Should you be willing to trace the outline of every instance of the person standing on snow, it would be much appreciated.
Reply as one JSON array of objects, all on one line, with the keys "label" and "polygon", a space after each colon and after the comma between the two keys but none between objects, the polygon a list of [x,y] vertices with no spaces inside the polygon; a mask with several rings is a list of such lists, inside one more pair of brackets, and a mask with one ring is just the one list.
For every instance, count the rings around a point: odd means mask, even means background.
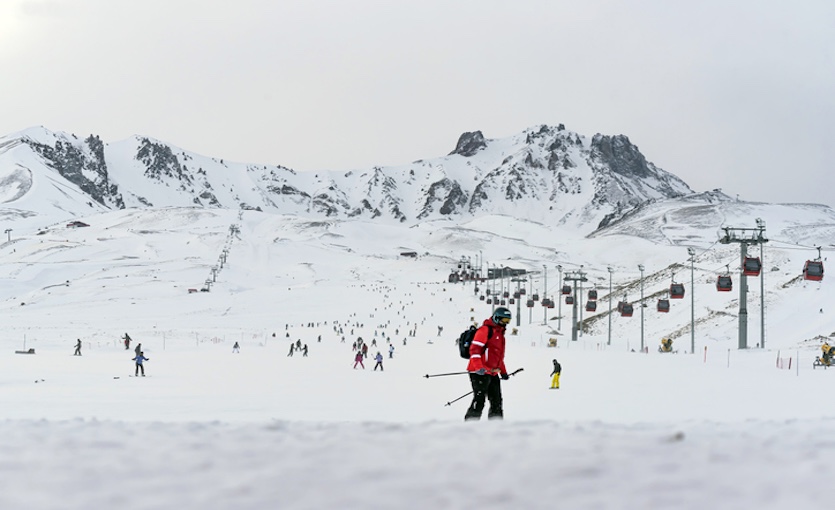
[{"label": "person standing on snow", "polygon": [[138,376],[140,371],[142,376],[145,377],[143,362],[150,360],[144,357],[144,352],[140,352],[133,360],[135,361],[135,376]]},{"label": "person standing on snow", "polygon": [[131,339],[128,334],[126,332],[123,338],[125,347],[125,350],[129,350]]},{"label": "person standing on snow", "polygon": [[384,370],[382,365],[383,357],[379,351],[378,351],[375,357],[376,363],[374,369],[375,372],[378,366],[382,372]]},{"label": "person standing on snow", "polygon": [[306,344],[304,344],[303,349],[303,357],[307,357],[308,355],[308,345]]},{"label": "person standing on snow", "polygon": [[363,358],[367,358],[368,346],[367,344],[363,343],[361,350],[361,355],[362,353]]},{"label": "person standing on snow", "polygon": [[287,356],[289,357],[293,357],[294,352],[295,344],[291,343],[289,352]]},{"label": "person standing on snow", "polygon": [[139,356],[142,351],[141,344],[142,343],[138,343],[134,349],[136,357],[137,356]]},{"label": "person standing on snow", "polygon": [[238,344],[237,340],[233,346],[232,352],[234,353],[238,353],[240,352],[239,343]]},{"label": "person standing on snow", "polygon": [[353,367],[355,370],[358,363],[364,369],[363,359],[363,355],[361,351],[357,351],[357,353],[355,357],[355,362]]},{"label": "person standing on snow", "polygon": [[82,343],[80,339],[78,339],[76,344],[75,347],[74,356],[81,356],[81,347]]},{"label": "person standing on snow", "polygon": [[503,419],[503,410],[501,388],[500,382],[509,378],[504,362],[505,346],[505,329],[511,318],[511,312],[506,308],[500,307],[495,309],[491,317],[485,320],[474,336],[470,348],[470,359],[467,369],[473,390],[473,399],[465,415],[465,421],[480,420],[486,399],[489,401],[488,419]]},{"label": "person standing on snow", "polygon": [[553,376],[551,385],[550,389],[559,389],[559,381],[561,370],[561,366],[557,360],[553,358],[553,372],[549,375]]},{"label": "person standing on snow", "polygon": [[[390,359],[393,358],[393,353],[395,349],[393,345],[393,344],[390,343],[389,346],[389,357]],[[405,338],[404,340],[404,346],[405,344]]]}]

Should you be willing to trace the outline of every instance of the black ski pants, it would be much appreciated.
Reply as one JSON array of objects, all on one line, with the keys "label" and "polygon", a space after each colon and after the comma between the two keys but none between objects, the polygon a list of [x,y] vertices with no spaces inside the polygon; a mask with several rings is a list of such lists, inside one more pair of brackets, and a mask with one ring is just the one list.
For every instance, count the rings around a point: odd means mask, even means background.
[{"label": "black ski pants", "polygon": [[136,363],[135,375],[139,375],[140,371],[144,377],[144,368],[143,364]]},{"label": "black ski pants", "polygon": [[485,403],[486,398],[489,402],[488,419],[503,419],[503,413],[501,387],[501,377],[490,375],[479,375],[471,372],[469,375],[473,391],[473,400],[465,415],[465,420],[480,420]]}]

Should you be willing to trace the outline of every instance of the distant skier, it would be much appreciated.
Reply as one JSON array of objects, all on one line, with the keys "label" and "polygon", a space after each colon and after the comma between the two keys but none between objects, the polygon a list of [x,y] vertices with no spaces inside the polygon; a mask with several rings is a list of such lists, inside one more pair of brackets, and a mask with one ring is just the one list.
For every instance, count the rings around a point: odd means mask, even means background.
[{"label": "distant skier", "polygon": [[355,357],[355,362],[353,367],[355,370],[358,363],[363,369],[365,368],[363,362],[363,356],[361,351],[357,351],[357,353]]},{"label": "distant skier", "polygon": [[303,349],[303,357],[307,357],[308,355],[308,345],[306,344],[304,344]]},{"label": "distant skier", "polygon": [[390,359],[393,358],[393,353],[395,349],[393,345],[394,344],[389,344],[389,357]]},{"label": "distant skier", "polygon": [[125,350],[129,350],[131,340],[132,340],[128,334],[129,333],[125,333],[124,337],[122,337],[124,341],[125,349]]},{"label": "distant skier", "polygon": [[81,356],[81,345],[82,343],[80,339],[78,339],[76,344],[75,347],[74,356]]},{"label": "distant skier", "polygon": [[363,343],[361,349],[361,353],[364,358],[367,358],[368,346],[367,344]]},{"label": "distant skier", "polygon": [[287,356],[289,357],[293,357],[294,352],[295,344],[291,343],[290,346],[289,352]]},{"label": "distant skier", "polygon": [[137,343],[137,344],[134,350],[136,356],[139,356],[142,351],[141,344],[142,343]]},{"label": "distant skier", "polygon": [[135,376],[138,376],[140,371],[142,376],[145,377],[143,362],[150,359],[144,357],[144,352],[140,352],[133,360],[135,361]]},{"label": "distant skier", "polygon": [[559,380],[561,372],[561,366],[557,360],[553,358],[553,370],[550,376],[553,376],[551,385],[550,389],[559,389]]},{"label": "distant skier", "polygon": [[296,345],[296,349],[299,350],[301,350],[302,346],[301,340],[299,339],[297,339]]},{"label": "distant skier", "polygon": [[383,364],[382,366],[383,357],[379,351],[378,351],[375,357],[376,363],[374,369],[375,372],[379,366],[381,371],[383,371]]},{"label": "distant skier", "polygon": [[232,352],[234,353],[238,353],[240,352],[239,343],[238,344],[237,340],[233,346]]}]

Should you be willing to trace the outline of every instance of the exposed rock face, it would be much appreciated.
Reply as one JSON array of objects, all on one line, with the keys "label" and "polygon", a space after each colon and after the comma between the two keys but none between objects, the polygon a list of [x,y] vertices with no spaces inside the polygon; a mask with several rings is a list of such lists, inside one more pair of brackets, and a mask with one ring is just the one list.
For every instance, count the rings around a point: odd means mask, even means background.
[{"label": "exposed rock face", "polygon": [[277,213],[309,215],[332,219],[361,217],[399,222],[411,222],[483,214],[503,214],[550,223],[572,223],[589,231],[614,223],[630,211],[646,202],[693,193],[682,180],[654,166],[626,136],[596,135],[590,140],[559,126],[540,125],[505,139],[487,140],[480,131],[463,133],[451,155],[394,167],[378,167],[341,172],[297,172],[286,167],[224,162],[215,158],[198,155],[146,137],[135,137],[111,146],[92,135],[82,141],[75,136],[40,130],[3,143],[7,146],[26,144],[44,161],[41,171],[56,172],[97,202],[109,208],[187,206],[250,209]]},{"label": "exposed rock face", "polygon": [[460,136],[455,149],[450,154],[458,154],[466,157],[470,157],[476,154],[480,150],[486,147],[486,143],[481,131],[476,131],[474,132],[465,132]]}]

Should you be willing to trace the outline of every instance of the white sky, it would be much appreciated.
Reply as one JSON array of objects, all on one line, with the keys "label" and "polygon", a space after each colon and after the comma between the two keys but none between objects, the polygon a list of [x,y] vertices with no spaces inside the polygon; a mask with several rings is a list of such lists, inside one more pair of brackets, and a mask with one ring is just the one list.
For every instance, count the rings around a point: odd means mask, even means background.
[{"label": "white sky", "polygon": [[202,154],[244,162],[280,164],[300,170],[341,169],[403,163],[450,153],[462,131],[482,130],[487,138],[507,137],[535,124],[561,124],[582,134],[626,134],[652,162],[684,179],[697,191],[719,187],[746,200],[835,203],[830,192],[835,178],[826,165],[835,109],[835,31],[835,2],[806,0],[783,2],[758,0],[682,2],[654,0],[513,1],[392,1],[146,0],[138,3],[119,0],[2,0],[0,8],[0,135],[37,125],[115,141],[140,133]]}]

